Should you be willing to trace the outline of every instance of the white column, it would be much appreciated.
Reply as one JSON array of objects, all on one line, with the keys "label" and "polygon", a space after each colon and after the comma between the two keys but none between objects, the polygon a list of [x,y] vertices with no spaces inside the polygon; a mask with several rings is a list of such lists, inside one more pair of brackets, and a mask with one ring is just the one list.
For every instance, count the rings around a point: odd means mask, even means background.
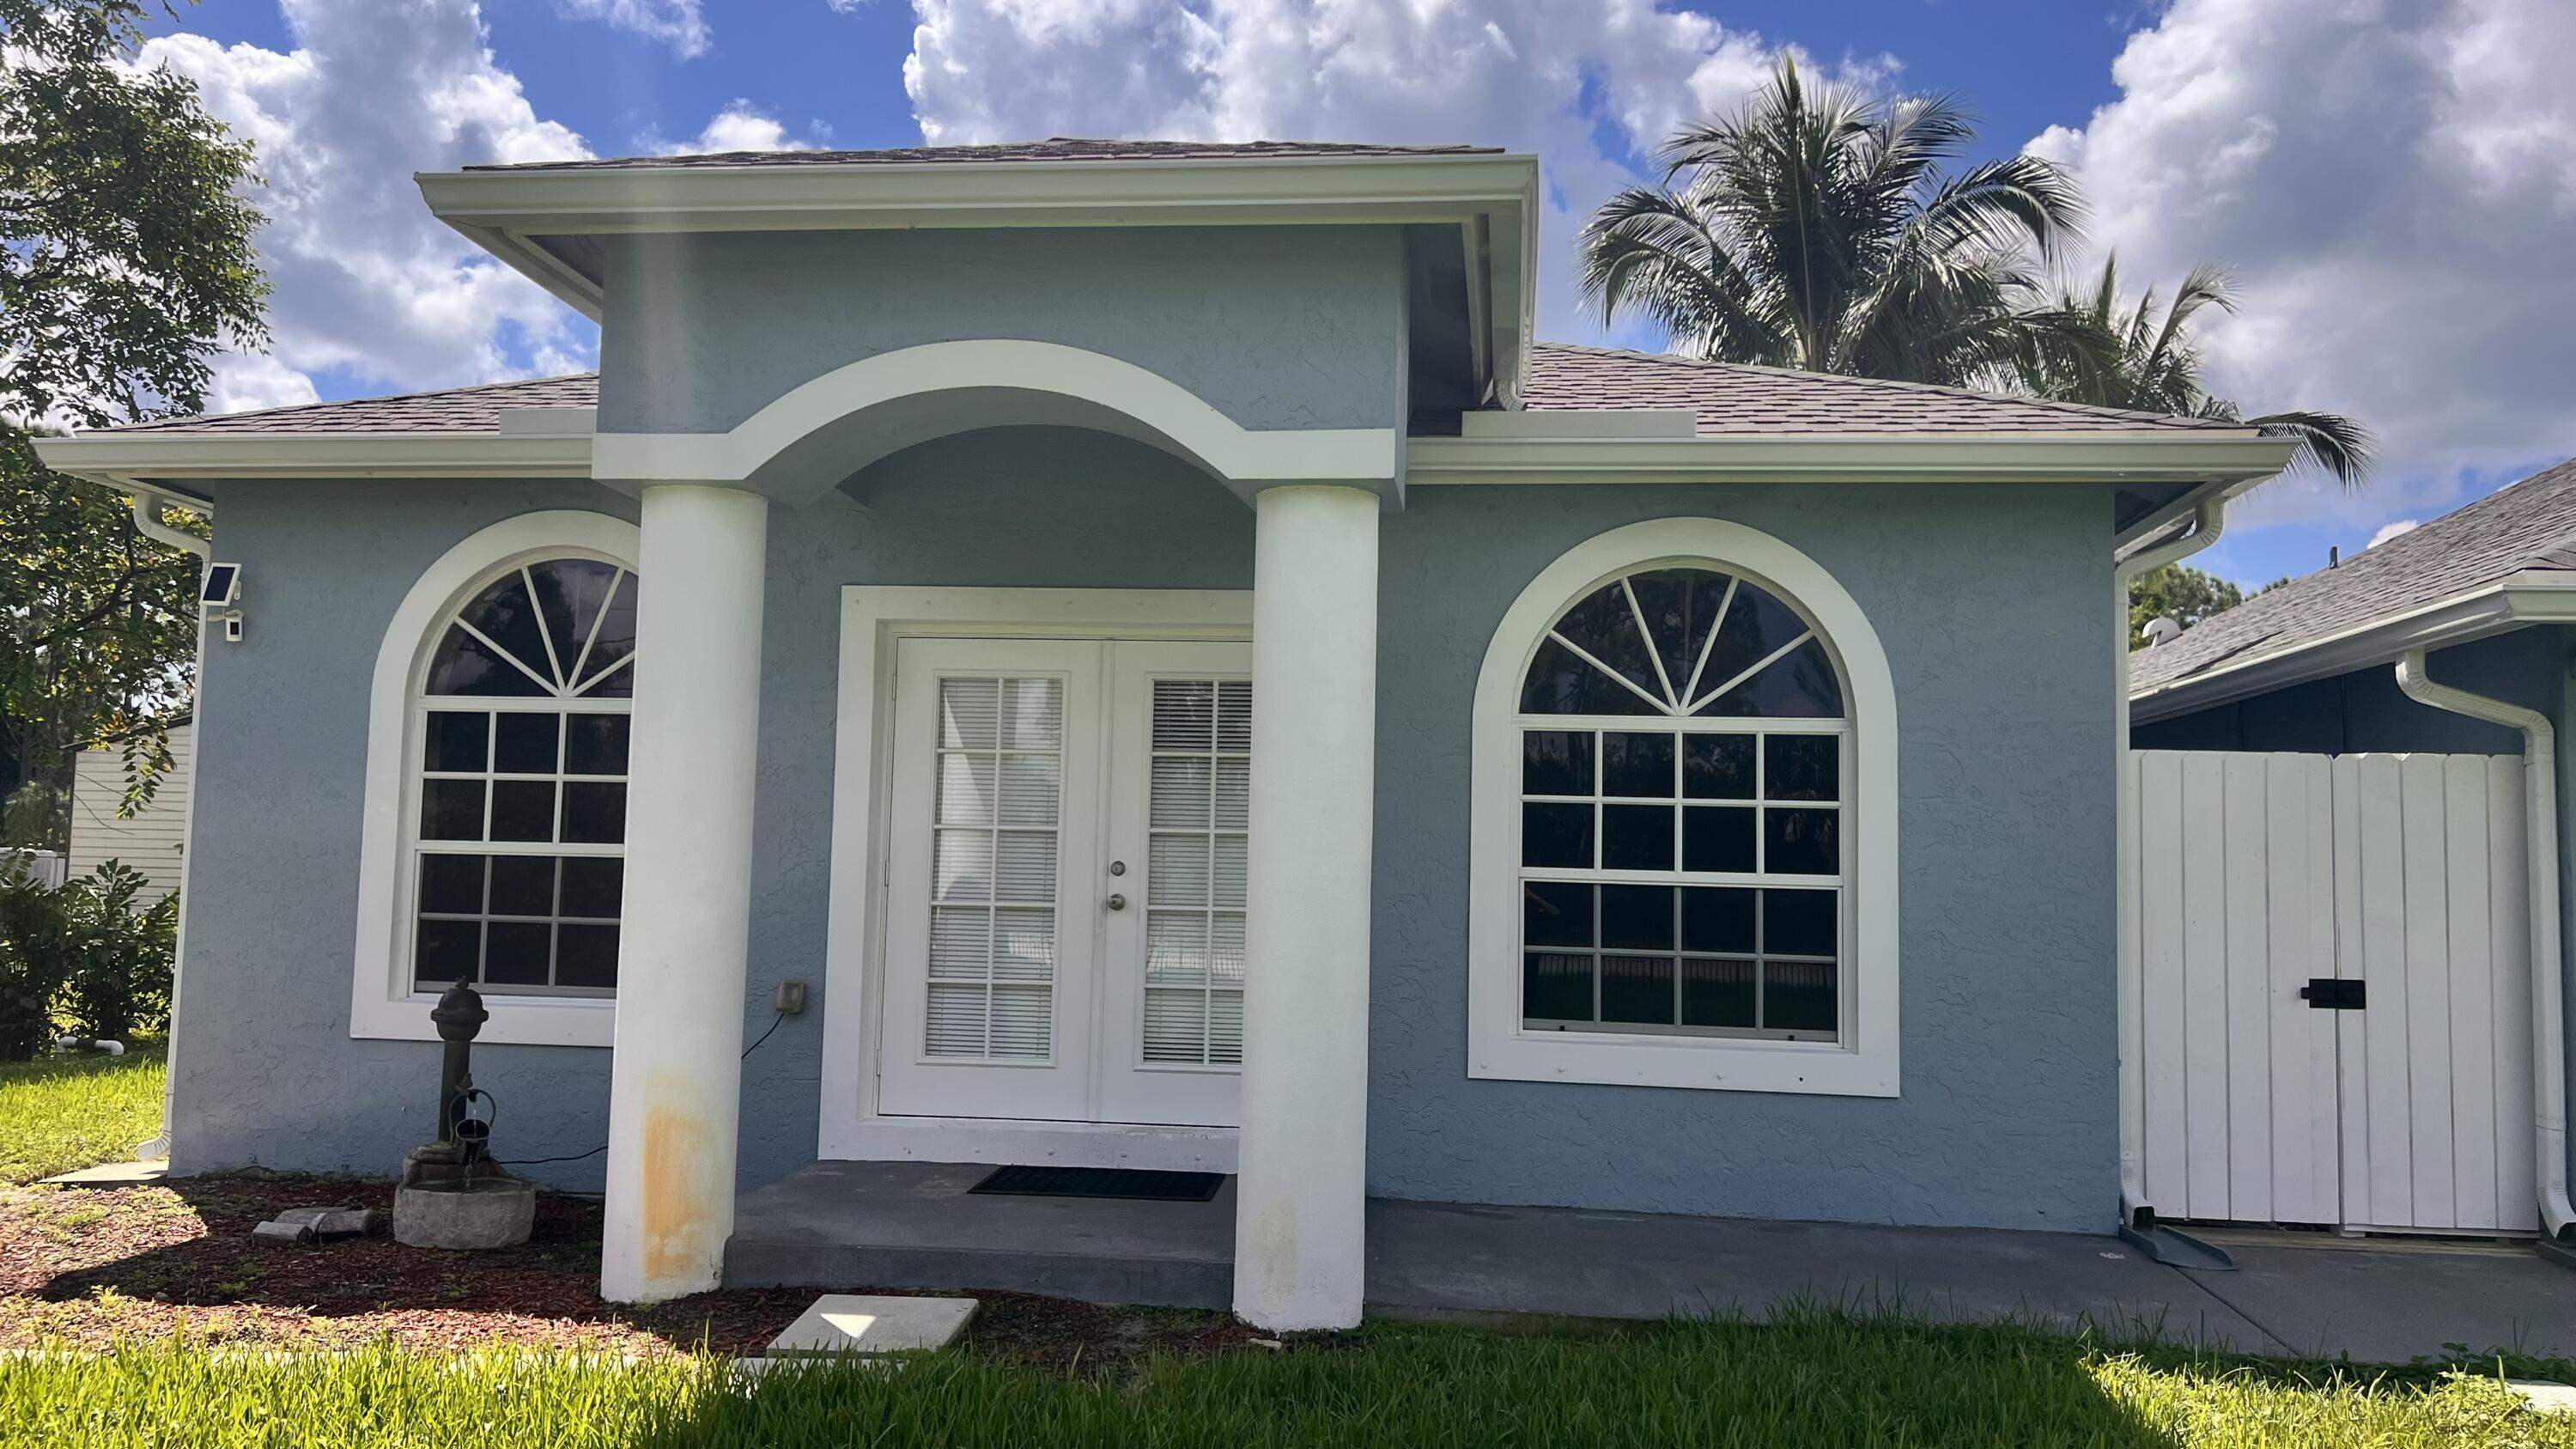
[{"label": "white column", "polygon": [[657,1301],[715,1288],[734,1209],[765,567],[766,499],[743,491],[665,483],[644,489],[638,566],[640,589],[601,1293],[610,1302]]},{"label": "white column", "polygon": [[1271,1330],[1345,1328],[1359,1323],[1363,1295],[1364,1221],[1379,498],[1363,488],[1283,485],[1258,494],[1254,621],[1254,732],[1248,884],[1247,964],[1236,1241],[1235,1309],[1245,1320]]}]

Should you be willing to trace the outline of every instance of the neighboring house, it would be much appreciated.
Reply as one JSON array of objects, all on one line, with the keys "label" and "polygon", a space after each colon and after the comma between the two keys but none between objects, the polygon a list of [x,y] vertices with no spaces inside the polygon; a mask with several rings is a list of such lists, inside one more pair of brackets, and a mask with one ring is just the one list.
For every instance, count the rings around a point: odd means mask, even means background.
[{"label": "neighboring house", "polygon": [[160,777],[151,800],[131,815],[119,818],[128,784],[124,755],[117,749],[86,750],[75,759],[67,869],[73,877],[87,876],[111,858],[143,874],[149,883],[138,900],[143,905],[179,889],[194,752],[193,726],[181,726],[168,732],[172,764]]},{"label": "neighboring house", "polygon": [[[1529,341],[1541,192],[1536,158],[1468,148],[1053,142],[1027,146],[561,163],[422,177],[432,211],[602,323],[599,374],[165,423],[38,442],[52,465],[214,511],[216,558],[240,564],[244,638],[207,646],[173,1165],[386,1170],[431,1129],[433,994],[459,977],[481,982],[492,1015],[474,1060],[512,1157],[607,1151],[604,1292],[650,1300],[716,1282],[738,1192],[824,1158],[1208,1168],[1236,1174],[1235,1307],[1272,1328],[1357,1321],[1366,1197],[2110,1232],[2120,1191],[2114,934],[2117,550],[2282,466],[2289,446],[2239,426]],[[789,979],[813,1001],[745,1058]]]},{"label": "neighboring house", "polygon": [[2167,1216],[2307,1221],[2428,1231],[2560,1233],[2567,1225],[2563,1003],[2569,826],[2570,624],[2576,624],[2576,462],[2565,463],[2209,618],[2129,661],[2142,876],[2126,938],[2144,965],[2144,1182]]}]

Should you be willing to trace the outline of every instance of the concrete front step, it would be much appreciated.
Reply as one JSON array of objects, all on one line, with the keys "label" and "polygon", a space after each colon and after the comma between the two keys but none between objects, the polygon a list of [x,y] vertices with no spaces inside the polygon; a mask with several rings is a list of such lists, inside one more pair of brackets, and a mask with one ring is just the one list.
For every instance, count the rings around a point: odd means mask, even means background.
[{"label": "concrete front step", "polygon": [[1224,1309],[1233,1301],[1234,1183],[1230,1180],[1207,1202],[971,1195],[968,1190],[993,1170],[990,1165],[821,1161],[740,1198],[723,1268],[727,1287],[806,1286],[1019,1291],[1105,1303]]}]

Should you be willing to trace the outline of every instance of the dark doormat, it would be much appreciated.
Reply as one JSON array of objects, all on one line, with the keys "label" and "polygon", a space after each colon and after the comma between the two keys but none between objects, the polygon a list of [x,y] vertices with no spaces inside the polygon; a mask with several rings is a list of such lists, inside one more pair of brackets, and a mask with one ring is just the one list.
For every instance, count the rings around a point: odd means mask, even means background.
[{"label": "dark doormat", "polygon": [[1205,1202],[1214,1198],[1224,1178],[1217,1173],[1045,1166],[1002,1166],[968,1191],[977,1194],[1046,1196]]}]

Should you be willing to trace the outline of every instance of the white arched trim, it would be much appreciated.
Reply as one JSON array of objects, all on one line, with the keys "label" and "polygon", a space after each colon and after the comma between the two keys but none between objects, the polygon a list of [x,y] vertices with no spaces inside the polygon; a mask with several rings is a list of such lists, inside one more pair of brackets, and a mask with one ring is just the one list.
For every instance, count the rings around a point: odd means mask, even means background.
[{"label": "white arched trim", "polygon": [[[1085,349],[1029,340],[975,339],[916,345],[849,363],[797,386],[725,433],[599,433],[594,443],[593,476],[616,481],[746,481],[797,442],[847,417],[907,400],[928,400],[944,394],[1032,394],[1128,421],[1127,431],[1175,451],[1227,482],[1391,481],[1400,467],[1402,439],[1394,428],[1248,430],[1183,386],[1139,365]],[[894,447],[925,440],[899,418],[888,431]],[[850,459],[850,472],[874,458],[863,455]],[[1040,420],[1071,420],[1081,414],[1050,414]]]},{"label": "white arched trim", "polygon": [[[586,557],[634,568],[640,540],[637,525],[603,514],[568,509],[521,514],[482,529],[454,546],[426,569],[395,611],[380,647],[371,690],[349,1034],[355,1038],[434,1040],[428,1009],[435,995],[413,992],[408,971],[411,916],[405,894],[407,821],[411,805],[409,764],[415,752],[413,694],[446,616],[483,585],[508,569],[545,558]],[[505,1044],[611,1046],[615,1003],[605,998],[551,998],[486,995],[491,1018],[477,1040]]]},{"label": "white arched trim", "polygon": [[[1579,544],[1540,572],[1505,613],[1482,664],[1473,706],[1469,950],[1470,1077],[1843,1095],[1898,1095],[1898,852],[1897,720],[1892,675],[1878,637],[1857,602],[1822,566],[1782,540],[1730,521],[1684,516],[1625,525]],[[1521,748],[1516,721],[1523,680],[1534,653],[1560,612],[1615,576],[1656,566],[1704,566],[1747,578],[1773,590],[1808,614],[1842,668],[1853,737],[1853,779],[1844,827],[1852,847],[1848,952],[1850,1027],[1833,1043],[1523,1030],[1521,1008],[1519,844]]]}]

